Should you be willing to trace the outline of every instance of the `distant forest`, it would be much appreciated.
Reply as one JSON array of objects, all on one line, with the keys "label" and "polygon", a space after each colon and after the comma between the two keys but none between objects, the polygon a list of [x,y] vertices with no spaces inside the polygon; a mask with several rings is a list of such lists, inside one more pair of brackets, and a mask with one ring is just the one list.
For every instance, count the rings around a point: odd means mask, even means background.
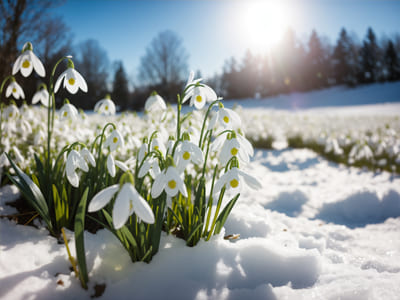
[{"label": "distant forest", "polygon": [[[73,55],[76,68],[85,78],[88,84],[88,93],[79,93],[71,97],[70,101],[78,107],[85,109],[92,109],[95,103],[109,93],[120,110],[141,110],[149,94],[155,90],[169,102],[176,102],[176,95],[181,92],[189,73],[188,64],[188,54],[179,36],[171,31],[160,32],[147,47],[141,59],[137,79],[129,79],[122,61],[110,62],[106,52],[96,40],[88,40],[74,46],[72,35],[61,19],[42,12],[56,5],[60,1],[40,0],[11,0],[0,4],[0,81],[10,74],[13,63],[20,52],[19,46],[28,40],[33,43],[35,52],[43,62],[47,71],[47,77],[43,80],[48,83],[50,70],[58,59],[67,54]],[[240,60],[233,57],[226,60],[223,69],[212,78],[205,78],[205,82],[214,88],[219,96],[225,99],[256,98],[297,91],[307,91],[341,85],[352,87],[362,84],[400,80],[400,34],[389,37],[377,37],[372,28],[368,28],[361,42],[355,35],[342,28],[334,45],[318,34],[316,30],[312,31],[308,41],[302,41],[297,38],[294,30],[289,29],[275,49],[264,55],[254,55],[249,49]],[[36,77],[24,78],[20,75],[17,80],[24,88],[28,104],[42,79]],[[67,92],[63,91],[57,93],[57,101],[60,105],[64,98],[70,96]],[[60,67],[56,75],[64,71]],[[197,75],[201,78],[201,73],[197,70]]]}]

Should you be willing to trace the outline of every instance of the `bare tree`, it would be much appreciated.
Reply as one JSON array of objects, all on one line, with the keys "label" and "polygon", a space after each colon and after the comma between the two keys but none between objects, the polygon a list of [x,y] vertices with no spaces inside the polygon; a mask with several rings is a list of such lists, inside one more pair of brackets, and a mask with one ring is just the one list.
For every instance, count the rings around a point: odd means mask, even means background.
[{"label": "bare tree", "polygon": [[161,89],[160,93],[165,93],[165,96],[169,97],[173,96],[177,85],[179,87],[186,77],[188,72],[187,63],[188,59],[188,55],[182,44],[182,40],[173,32],[168,30],[160,33],[154,38],[146,49],[146,53],[141,59],[139,70],[139,78],[142,83],[149,86],[158,87],[159,91]]}]

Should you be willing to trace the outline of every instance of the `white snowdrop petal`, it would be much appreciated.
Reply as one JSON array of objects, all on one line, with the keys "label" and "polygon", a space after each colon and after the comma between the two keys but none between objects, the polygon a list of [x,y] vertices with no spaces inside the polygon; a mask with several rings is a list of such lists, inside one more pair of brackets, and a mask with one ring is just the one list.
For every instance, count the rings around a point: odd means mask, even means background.
[{"label": "white snowdrop petal", "polygon": [[36,55],[32,52],[31,58],[32,60],[33,66],[37,74],[42,77],[45,77],[45,69],[42,63]]},{"label": "white snowdrop petal", "polygon": [[129,187],[130,183],[125,183],[122,187],[116,198],[113,209],[112,214],[113,224],[115,229],[120,229],[125,224],[128,219],[130,215],[130,209],[129,211],[131,198]]},{"label": "white snowdrop petal", "polygon": [[143,221],[149,224],[153,224],[155,221],[154,213],[149,205],[145,200],[136,190],[132,185],[129,185],[130,192],[132,196],[133,202],[132,201],[133,207],[133,209],[137,216]]},{"label": "white snowdrop petal", "polygon": [[89,204],[88,210],[89,212],[93,212],[97,211],[101,209],[106,205],[107,205],[119,188],[119,184],[115,184],[104,189],[99,192],[94,196]]},{"label": "white snowdrop petal", "polygon": [[128,171],[129,169],[129,168],[124,162],[117,160],[115,160],[115,165],[119,168],[124,172]]},{"label": "white snowdrop petal", "polygon": [[88,88],[87,89],[87,84],[85,80],[80,73],[75,70],[74,69],[74,74],[76,78],[77,82],[77,86],[78,84],[79,86],[83,92],[87,92]]},{"label": "white snowdrop petal", "polygon": [[151,166],[150,162],[147,159],[142,165],[142,166],[139,171],[138,177],[141,178],[145,176],[149,171]]},{"label": "white snowdrop petal", "polygon": [[12,75],[15,75],[19,70],[21,66],[21,60],[23,55],[21,55],[23,54],[19,55],[15,62],[13,66],[12,73]]},{"label": "white snowdrop petal", "polygon": [[159,197],[163,190],[165,185],[165,175],[162,173],[160,173],[155,179],[152,186],[151,193],[152,197],[155,198]]},{"label": "white snowdrop petal", "polygon": [[[57,93],[58,89],[59,90],[61,82],[64,80],[65,81],[64,79],[66,75],[66,72],[68,71],[64,71],[58,78],[55,84],[54,93]],[[65,86],[65,83],[64,84]]]},{"label": "white snowdrop petal", "polygon": [[107,169],[110,175],[110,176],[114,177],[116,175],[116,171],[114,159],[112,155],[110,153],[107,158]]},{"label": "white snowdrop petal", "polygon": [[240,170],[238,170],[239,175],[241,175],[245,181],[248,186],[252,188],[257,190],[262,188],[262,185],[258,179]]},{"label": "white snowdrop petal", "polygon": [[70,183],[73,187],[79,187],[79,178],[78,174],[74,171],[72,172],[68,172],[67,170],[66,174],[67,172],[67,178]]}]

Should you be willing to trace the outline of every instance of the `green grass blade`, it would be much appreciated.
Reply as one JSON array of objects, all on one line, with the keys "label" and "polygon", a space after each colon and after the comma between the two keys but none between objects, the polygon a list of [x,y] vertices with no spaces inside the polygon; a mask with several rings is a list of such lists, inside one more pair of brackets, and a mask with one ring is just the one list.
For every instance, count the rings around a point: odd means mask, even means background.
[{"label": "green grass blade", "polygon": [[89,188],[86,189],[80,201],[75,218],[75,223],[74,227],[75,235],[75,241],[76,249],[77,261],[79,268],[79,277],[83,288],[87,289],[87,283],[89,279],[88,278],[86,261],[84,241],[84,230],[86,210],[87,198]]}]

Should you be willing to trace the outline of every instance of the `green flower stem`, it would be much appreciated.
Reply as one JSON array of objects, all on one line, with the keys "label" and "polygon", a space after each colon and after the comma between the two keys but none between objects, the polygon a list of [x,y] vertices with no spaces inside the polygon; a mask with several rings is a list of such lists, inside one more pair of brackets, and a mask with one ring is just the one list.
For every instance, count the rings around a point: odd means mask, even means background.
[{"label": "green flower stem", "polygon": [[180,115],[182,106],[181,99],[180,95],[178,93],[177,100],[178,104],[177,105],[178,110],[177,113],[177,136],[176,138],[178,142],[180,139],[180,132],[181,128],[180,119]]},{"label": "green flower stem", "polygon": [[213,234],[218,216],[221,206],[223,197],[225,192],[225,185],[221,190],[217,204],[217,206],[212,223],[210,230],[206,239],[206,241],[210,240],[210,239]]},{"label": "green flower stem", "polygon": [[205,138],[207,137],[207,134],[209,134],[207,146],[206,152],[204,160],[203,168],[202,173],[202,177],[206,176],[205,175],[206,167],[207,163],[207,159],[209,155],[209,150],[211,142],[212,134],[212,130],[208,131],[207,132]]},{"label": "green flower stem", "polygon": [[0,138],[1,136],[0,143],[0,150],[2,146],[1,142],[2,138],[2,126],[3,108],[3,103],[1,101],[3,90],[5,85],[7,81],[15,77],[11,75],[8,75],[3,81],[0,87]]},{"label": "green flower stem", "polygon": [[220,102],[220,100],[214,100],[209,106],[205,115],[202,126],[199,142],[199,147],[202,147],[202,141],[205,128],[205,125],[209,114],[212,108],[215,104]]},{"label": "green flower stem", "polygon": [[211,187],[209,199],[207,207],[208,209],[206,223],[204,230],[203,236],[205,237],[207,233],[208,228],[211,216],[211,212],[213,201],[213,193],[216,176],[218,169],[218,165],[216,165],[214,169],[214,172]]}]

